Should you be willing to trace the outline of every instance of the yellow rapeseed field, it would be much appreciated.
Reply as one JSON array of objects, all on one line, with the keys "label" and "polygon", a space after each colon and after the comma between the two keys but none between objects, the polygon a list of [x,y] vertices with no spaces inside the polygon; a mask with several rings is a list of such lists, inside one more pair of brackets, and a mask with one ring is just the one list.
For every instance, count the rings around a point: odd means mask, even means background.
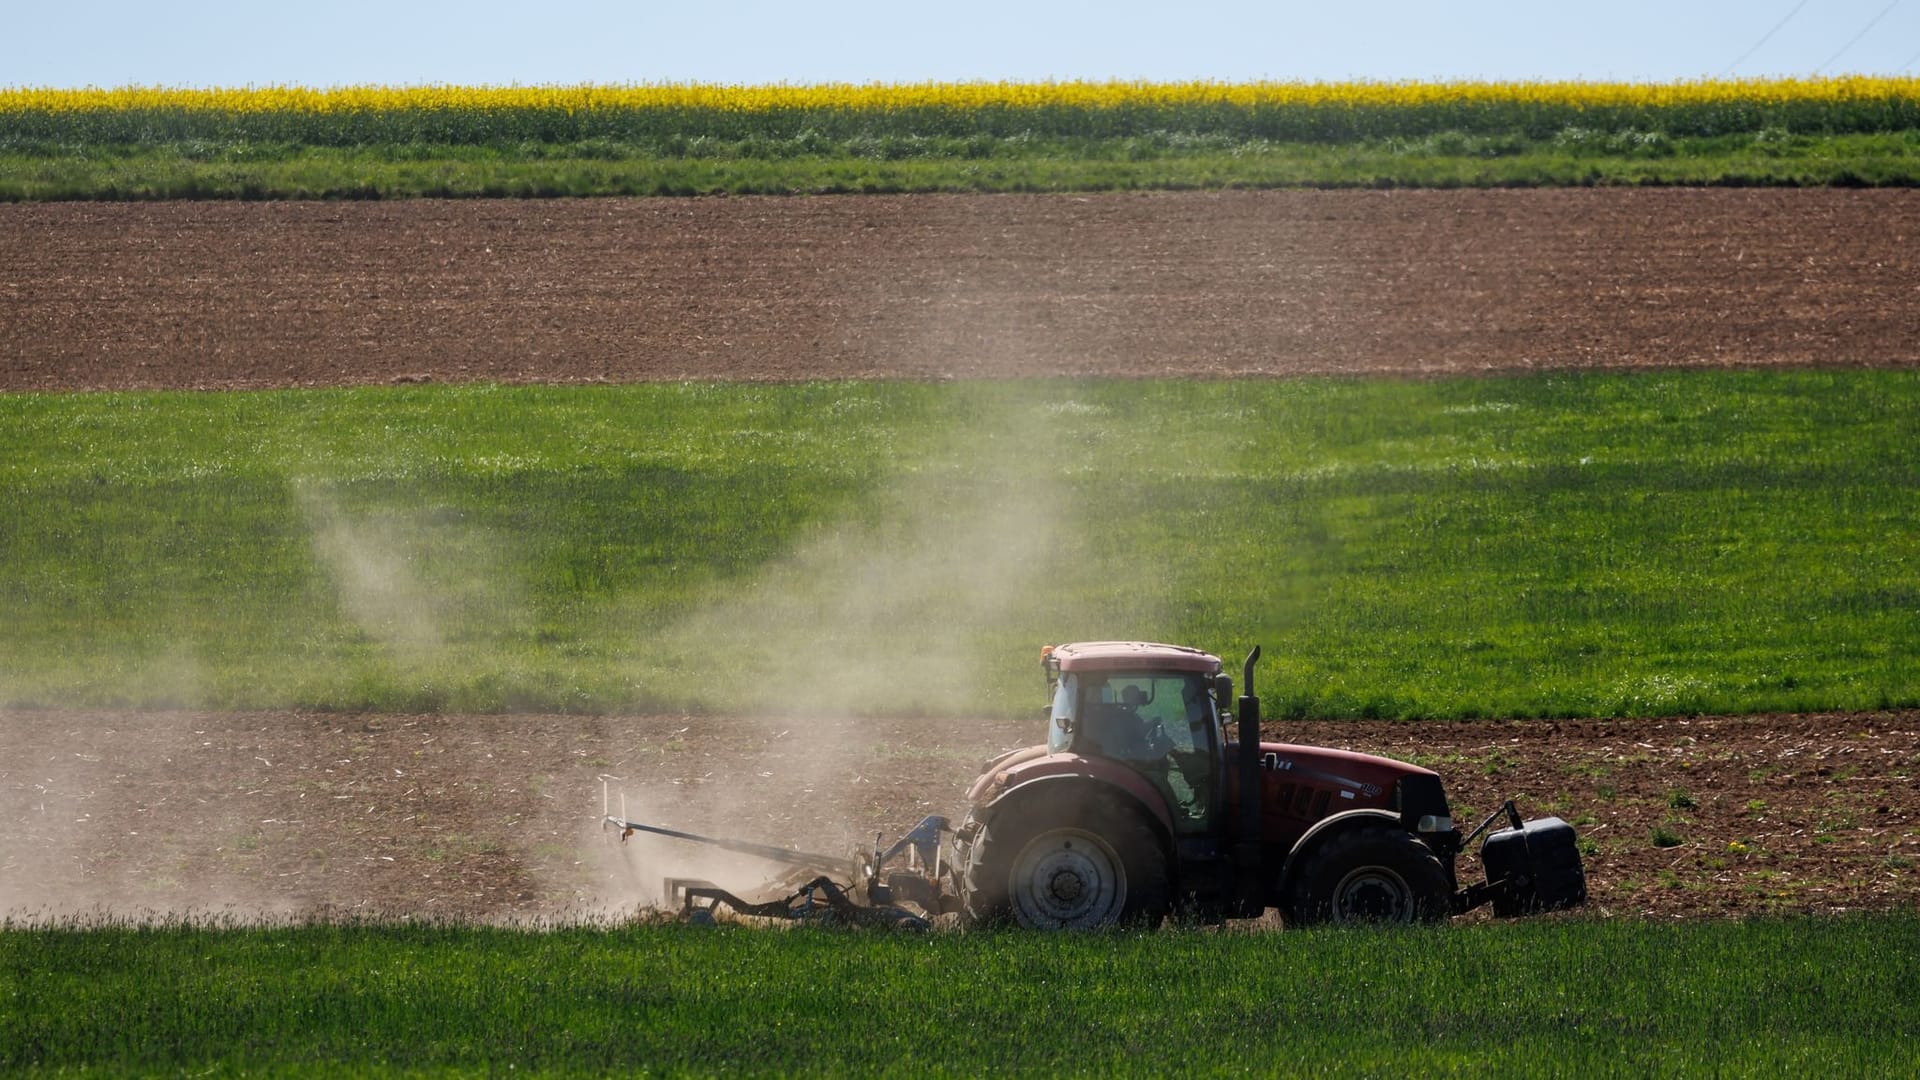
[{"label": "yellow rapeseed field", "polygon": [[0,88],[0,112],[210,111],[235,114],[285,112],[315,113],[432,110],[709,110],[740,112],[840,110],[857,111],[1020,109],[1182,109],[1191,107],[1274,108],[1414,108],[1437,105],[1653,109],[1732,105],[1843,104],[1920,100],[1920,78],[1850,77],[1839,78],[1702,80],[1665,83],[1556,82],[1142,82],[1112,81],[769,85],[740,86],[697,84],[533,86],[395,86],[196,88],[143,87],[66,89]]},{"label": "yellow rapeseed field", "polygon": [[1692,136],[1776,130],[1824,134],[1920,129],[1920,78],[1844,78],[1768,80],[1706,80],[1655,84],[1584,82],[1045,82],[770,85],[393,86],[198,88],[0,89],[0,145],[252,141],[319,145],[568,143],[594,139],[655,144],[694,139],[997,137],[1105,138],[1164,133],[1285,141],[1334,141],[1458,132],[1546,137],[1569,128]]}]

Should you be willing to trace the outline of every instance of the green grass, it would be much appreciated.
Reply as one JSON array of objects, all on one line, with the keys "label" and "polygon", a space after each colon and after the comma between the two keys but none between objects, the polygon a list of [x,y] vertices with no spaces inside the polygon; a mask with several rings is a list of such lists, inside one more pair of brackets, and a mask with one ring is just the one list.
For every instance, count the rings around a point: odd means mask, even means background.
[{"label": "green grass", "polygon": [[234,139],[190,139],[149,144],[0,140],[0,201],[76,199],[506,197],[970,191],[974,192],[1323,187],[1443,187],[1641,185],[1909,186],[1920,182],[1920,130],[1835,134],[1790,134],[1780,128],[1705,137],[1570,127],[1538,137],[1517,133],[1471,134],[1453,131],[1328,142],[1292,142],[1231,135],[1157,132],[1107,138],[862,136],[830,141],[817,136],[491,144],[389,143],[343,147]]},{"label": "green grass", "polygon": [[1257,641],[1268,650],[1262,690],[1272,715],[1416,717],[1669,714],[1919,705],[1920,565],[1920,373],[1890,371],[1539,376],[1433,381],[870,383],[511,388],[480,386],[210,394],[10,395],[0,407],[0,704],[421,710],[842,709],[873,713],[1011,714],[1036,705],[1041,643],[1123,636],[1191,642],[1235,657]]},{"label": "green grass", "polygon": [[515,1075],[595,1072],[967,1076],[1001,1072],[1117,1076],[1255,1072],[1264,1075],[1909,1075],[1920,1065],[1912,956],[1920,949],[1920,920],[1908,914],[1872,918],[1663,924],[1554,921],[1395,932],[1204,933],[1056,936],[999,933],[904,936],[805,930],[788,933],[664,926],[536,932],[484,927],[398,926],[23,928],[0,929],[0,1071],[27,1074],[343,1074],[473,1071]]}]

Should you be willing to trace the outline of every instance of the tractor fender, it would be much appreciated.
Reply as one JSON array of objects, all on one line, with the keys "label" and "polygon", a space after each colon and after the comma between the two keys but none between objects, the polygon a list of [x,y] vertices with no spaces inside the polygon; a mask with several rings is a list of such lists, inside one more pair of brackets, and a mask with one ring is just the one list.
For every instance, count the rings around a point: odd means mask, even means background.
[{"label": "tractor fender", "polygon": [[1374,808],[1360,808],[1336,813],[1318,821],[1303,834],[1288,853],[1277,880],[1276,896],[1283,898],[1289,896],[1296,880],[1299,868],[1320,845],[1340,834],[1355,828],[1384,823],[1399,831],[1405,828],[1398,814],[1385,810]]},{"label": "tractor fender", "polygon": [[1131,770],[1104,760],[1069,754],[1058,754],[1022,764],[995,777],[985,799],[974,807],[973,816],[982,822],[1003,811],[1015,810],[1032,799],[1066,794],[1073,785],[1088,785],[1091,794],[1104,797],[1136,811],[1151,824],[1165,848],[1172,850],[1173,826],[1170,813],[1158,791]]}]

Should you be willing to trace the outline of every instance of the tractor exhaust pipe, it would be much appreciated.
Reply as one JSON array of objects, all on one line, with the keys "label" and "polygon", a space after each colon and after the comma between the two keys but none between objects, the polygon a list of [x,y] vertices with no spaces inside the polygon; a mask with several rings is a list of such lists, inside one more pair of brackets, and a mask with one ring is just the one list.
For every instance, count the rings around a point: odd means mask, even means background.
[{"label": "tractor exhaust pipe", "polygon": [[1256,644],[1244,660],[1242,689],[1235,711],[1238,727],[1238,759],[1239,795],[1237,840],[1234,851],[1238,891],[1242,909],[1257,914],[1262,890],[1262,840],[1260,774],[1260,701],[1255,692],[1254,667],[1261,654],[1261,647]]}]

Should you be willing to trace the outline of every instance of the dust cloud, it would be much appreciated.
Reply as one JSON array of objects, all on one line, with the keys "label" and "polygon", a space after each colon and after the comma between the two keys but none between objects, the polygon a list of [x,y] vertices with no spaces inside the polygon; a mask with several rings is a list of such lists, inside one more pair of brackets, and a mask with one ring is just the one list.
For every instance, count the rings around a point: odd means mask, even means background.
[{"label": "dust cloud", "polygon": [[[793,729],[807,752],[768,752],[748,778],[693,804],[628,787],[631,819],[702,833],[837,853],[874,843],[847,824],[860,816],[856,761],[899,772],[901,758],[965,721],[901,718],[953,716],[958,706],[983,701],[983,687],[1004,685],[1009,669],[1033,664],[1033,704],[1041,704],[1035,632],[1073,624],[1052,584],[1075,549],[1076,505],[1071,477],[1065,476],[1062,410],[1076,408],[1069,389],[1046,383],[980,381],[949,385],[929,452],[896,460],[879,490],[841,519],[816,525],[785,555],[639,645],[651,665],[711,673],[714,696]],[[890,368],[944,370],[962,355],[969,371],[1036,371],[1047,353],[1062,346],[1045,315],[992,272],[906,286],[927,291],[904,331],[923,355],[883,358]],[[708,878],[728,888],[745,888],[782,872],[778,864],[745,860],[680,842],[634,838],[622,857],[641,866],[635,897],[658,899],[658,880],[668,874]],[[958,816],[963,810],[963,786],[925,793],[924,811]],[[861,717],[893,717],[907,732],[900,746],[876,746],[875,726]],[[784,822],[768,809],[798,792],[805,810]],[[900,283],[874,281],[851,286],[897,292]],[[643,686],[651,667],[634,671],[634,683]]]},{"label": "dust cloud", "polygon": [[334,584],[342,612],[370,639],[380,644],[392,661],[422,663],[434,659],[476,627],[525,619],[524,591],[505,564],[503,538],[463,520],[456,511],[430,506],[350,506],[324,482],[296,478],[288,486],[306,524],[315,556]]},{"label": "dust cloud", "polygon": [[[1049,589],[1074,526],[1071,481],[1057,468],[1056,387],[1044,382],[967,382],[943,392],[937,430],[840,518],[808,527],[790,552],[743,580],[723,583],[705,605],[634,643],[636,688],[661,671],[702,674],[747,717],[689,717],[685,724],[729,724],[725,744],[703,731],[700,759],[677,758],[672,736],[650,739],[643,777],[611,780],[634,820],[839,856],[874,844],[873,827],[902,832],[923,813],[958,814],[965,779],[994,746],[977,746],[947,717],[1013,668],[1030,666],[1047,626],[1069,625]],[[112,732],[75,732],[28,717],[0,717],[0,869],[0,913],[236,909],[257,915],[309,912],[372,898],[387,906],[429,902],[467,887],[468,902],[515,908],[563,896],[594,917],[662,904],[664,877],[699,878],[761,900],[796,882],[788,866],[671,840],[638,835],[619,845],[598,825],[599,791],[558,770],[552,792],[514,794],[512,805],[541,807],[539,819],[505,819],[481,791],[519,773],[472,737],[409,745],[395,732],[356,735],[348,721],[314,720],[309,731],[204,735],[200,714],[151,713],[129,717]],[[328,479],[290,479],[290,490],[342,611],[389,663],[424,673],[448,658],[472,625],[524,618],[497,539],[426,508],[358,505]],[[963,291],[925,309],[928,352],[970,346],[996,354],[969,360],[1017,369],[1042,347],[1017,323],[992,323],[993,297]],[[948,788],[923,792],[902,788],[928,761],[915,753],[935,753]],[[515,839],[529,821],[540,821],[548,852],[537,856]],[[550,719],[556,732],[605,732],[609,720]],[[282,756],[287,740],[315,743],[292,778]],[[438,777],[420,779],[421,753],[440,763]],[[177,679],[194,679],[190,657],[178,657]],[[132,791],[150,804],[116,806]],[[624,775],[612,750],[606,773]]]},{"label": "dust cloud", "polygon": [[[957,704],[980,701],[981,684],[1038,649],[1020,628],[1033,622],[1064,523],[1060,487],[1048,474],[1048,433],[1038,427],[1046,411],[1013,396],[1028,390],[983,384],[956,390],[956,410],[938,447],[924,460],[899,463],[897,472],[860,512],[812,530],[790,553],[641,646],[651,663],[664,653],[675,667],[710,671],[719,691],[756,716],[794,732],[785,750],[772,746],[753,776],[704,802],[697,818],[685,803],[664,802],[649,822],[697,832],[842,854],[874,839],[853,833],[858,762],[911,751],[924,735],[896,748],[876,745],[875,726],[861,717],[952,716]],[[743,887],[779,868],[777,864],[700,866],[691,845],[670,841],[643,849],[668,872],[711,879],[726,887]],[[768,806],[800,794],[808,808],[807,836],[781,824]],[[959,813],[962,791],[931,794],[929,812]],[[629,797],[644,807],[654,794],[629,790]]]},{"label": "dust cloud", "polygon": [[309,528],[314,552],[334,580],[344,612],[367,634],[389,648],[416,656],[444,644],[437,611],[440,603],[415,570],[409,554],[420,532],[401,521],[351,515],[317,485],[295,482],[290,488]]},{"label": "dust cloud", "polygon": [[[1045,642],[1031,640],[1032,626],[1062,624],[1048,615],[1046,594],[1063,538],[1072,530],[1071,484],[1061,477],[1062,438],[1050,398],[1071,396],[1048,382],[966,381],[945,386],[930,452],[896,460],[878,495],[844,520],[822,524],[752,580],[666,629],[648,648],[659,648],[686,670],[712,669],[727,685],[724,697],[773,715],[952,714],[956,703],[980,701],[981,673],[1001,670]],[[939,276],[904,280],[856,276],[840,284],[847,293],[890,297],[888,355],[863,358],[887,370],[1023,372],[1044,369],[1046,357],[1067,347],[1053,316],[1061,304],[1092,303],[1084,297],[1034,296],[1031,267],[991,256],[1004,238],[1004,221],[990,228],[963,218],[943,227],[979,230],[981,257],[956,263],[931,262]],[[1068,259],[1073,237],[1063,235],[1054,261]],[[908,244],[934,242],[921,235],[901,238]]]},{"label": "dust cloud", "polygon": [[[249,846],[256,826],[244,804],[208,796],[207,762],[216,746],[199,714],[164,711],[123,711],[96,715],[20,709],[0,712],[0,916],[17,918],[241,912],[251,919],[289,914],[300,908],[292,897],[262,887],[236,868],[232,855]],[[230,763],[219,779],[231,784],[252,779]]]},{"label": "dust cloud", "polygon": [[748,583],[666,628],[655,645],[689,665],[708,664],[729,695],[760,711],[783,715],[950,712],[955,703],[977,699],[980,673],[1010,661],[994,649],[1028,613],[1045,582],[1062,515],[1059,487],[1032,463],[1048,457],[1041,432],[1027,436],[983,418],[955,431],[947,458],[909,467],[884,488],[860,519],[822,525]]}]

